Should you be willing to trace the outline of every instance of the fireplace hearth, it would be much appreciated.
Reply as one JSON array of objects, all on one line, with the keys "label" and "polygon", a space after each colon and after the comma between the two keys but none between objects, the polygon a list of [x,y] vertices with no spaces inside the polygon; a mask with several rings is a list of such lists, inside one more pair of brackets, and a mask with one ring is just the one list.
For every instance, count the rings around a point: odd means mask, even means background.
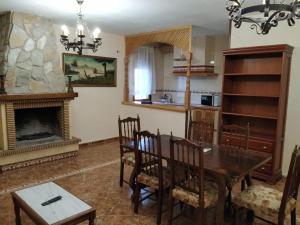
[{"label": "fireplace hearth", "polygon": [[79,148],[79,139],[72,136],[70,132],[70,120],[69,105],[71,100],[78,96],[77,93],[53,93],[49,94],[12,95],[0,95],[0,172],[11,169],[17,168],[28,165],[44,162],[48,159],[53,160],[76,155]]}]

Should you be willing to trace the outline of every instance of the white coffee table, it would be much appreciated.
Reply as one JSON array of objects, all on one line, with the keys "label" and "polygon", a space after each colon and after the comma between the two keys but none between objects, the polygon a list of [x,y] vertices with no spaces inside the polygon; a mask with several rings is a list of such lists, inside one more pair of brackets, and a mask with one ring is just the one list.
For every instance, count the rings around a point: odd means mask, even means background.
[{"label": "white coffee table", "polygon": [[[18,191],[12,193],[13,200],[16,219],[16,225],[21,225],[20,210],[21,209],[30,217],[35,224],[40,225],[71,225],[80,223],[88,219],[90,225],[94,225],[94,221],[96,216],[96,211],[95,209],[62,188],[62,187],[52,182],[47,183],[28,188]],[[45,206],[43,206],[40,204],[60,195],[62,199],[55,202]]]}]

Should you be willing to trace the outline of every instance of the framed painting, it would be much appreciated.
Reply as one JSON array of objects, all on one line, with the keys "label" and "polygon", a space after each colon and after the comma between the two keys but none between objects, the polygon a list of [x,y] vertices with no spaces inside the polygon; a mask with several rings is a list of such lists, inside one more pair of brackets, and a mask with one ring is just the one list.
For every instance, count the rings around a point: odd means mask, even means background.
[{"label": "framed painting", "polygon": [[65,73],[66,83],[68,82],[68,76],[71,76],[72,85],[76,87],[116,87],[116,82],[117,76],[116,78],[117,68],[117,59],[115,58],[102,57],[96,56],[92,56],[84,55],[80,56],[76,54],[63,53],[62,58],[64,75]]}]

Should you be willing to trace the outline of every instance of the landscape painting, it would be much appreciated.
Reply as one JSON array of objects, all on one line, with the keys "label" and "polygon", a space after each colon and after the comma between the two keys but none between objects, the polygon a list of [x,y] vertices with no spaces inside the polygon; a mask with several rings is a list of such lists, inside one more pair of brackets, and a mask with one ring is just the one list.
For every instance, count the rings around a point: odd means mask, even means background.
[{"label": "landscape painting", "polygon": [[116,58],[112,58],[93,56],[88,56],[84,55],[80,56],[75,54],[71,54],[63,53],[63,68],[66,79],[66,83],[68,83],[68,76],[71,76],[72,84],[74,86],[87,86],[108,87],[116,87]]}]

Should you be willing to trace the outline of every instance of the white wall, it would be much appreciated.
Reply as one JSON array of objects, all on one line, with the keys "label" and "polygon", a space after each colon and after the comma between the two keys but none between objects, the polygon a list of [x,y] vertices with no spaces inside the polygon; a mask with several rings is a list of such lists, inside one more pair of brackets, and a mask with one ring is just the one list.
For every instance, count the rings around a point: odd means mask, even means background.
[{"label": "white wall", "polygon": [[122,115],[123,117],[140,115],[141,121],[141,130],[147,130],[151,132],[157,132],[157,129],[159,129],[161,134],[168,134],[172,131],[174,136],[184,137],[185,129],[185,113],[181,112],[175,112],[156,109],[145,108],[132,106],[128,106],[122,105]]},{"label": "white wall", "polygon": [[291,155],[295,145],[300,143],[300,101],[299,103],[300,90],[299,86],[300,82],[300,64],[299,66],[300,58],[300,21],[296,21],[296,25],[293,27],[289,27],[286,22],[281,22],[277,28],[272,28],[268,35],[257,35],[255,31],[250,29],[248,24],[243,24],[240,29],[232,28],[231,41],[231,48],[240,47],[257,46],[262,45],[283,44],[287,44],[291,45],[295,47],[292,61],[289,94],[287,113],[286,130],[285,137],[283,159],[283,174],[286,175],[288,171]]},{"label": "white wall", "polygon": [[[79,93],[79,97],[72,101],[71,108],[71,129],[72,135],[82,139],[81,143],[94,142],[92,141],[102,140],[118,136],[118,132],[117,119],[120,114],[122,118],[129,116],[135,116],[139,114],[141,121],[142,130],[148,130],[155,133],[159,127],[162,134],[168,134],[173,130],[174,135],[184,137],[185,121],[185,113],[173,112],[154,109],[148,109],[137,107],[122,105],[123,96],[124,74],[124,63],[125,41],[124,36],[105,33],[102,33],[103,44],[95,55],[117,58],[117,87],[113,88],[95,87],[80,87],[74,88],[74,91]],[[59,51],[66,52],[61,44],[59,42],[58,45]],[[92,53],[88,51],[82,54],[92,55]],[[57,33],[61,32],[59,26],[57,26]]]},{"label": "white wall", "polygon": [[[118,136],[117,118],[121,113],[121,103],[123,96],[124,70],[125,37],[123,36],[105,33],[100,34],[104,43],[95,54],[90,51],[84,51],[84,54],[118,58],[117,59],[117,87],[80,87],[74,88],[74,91],[79,93],[79,97],[72,101],[71,108],[71,131],[72,135],[82,139],[81,143],[85,143],[100,140],[102,140]],[[66,52],[61,43],[56,44],[61,52]],[[58,35],[60,31],[60,26],[56,26]],[[69,53],[73,53],[71,50]]]},{"label": "white wall", "polygon": [[[83,143],[106,139],[118,136],[117,120],[119,114],[121,117],[134,116],[139,115],[141,119],[142,129],[154,132],[159,128],[162,134],[169,134],[172,130],[174,135],[184,137],[185,123],[185,113],[167,111],[122,105],[124,77],[124,63],[125,41],[124,36],[105,33],[101,33],[101,37],[103,38],[103,44],[95,55],[117,58],[117,87],[113,88],[95,87],[78,87],[73,89],[80,95],[71,103],[71,131],[73,136],[81,138]],[[60,53],[66,52],[61,44],[57,43]],[[215,84],[219,87],[220,83],[219,81],[220,77],[218,77]],[[92,55],[91,51],[87,51],[82,54]],[[57,33],[60,34],[60,26],[57,25]],[[59,38],[57,40],[59,43]]]}]

